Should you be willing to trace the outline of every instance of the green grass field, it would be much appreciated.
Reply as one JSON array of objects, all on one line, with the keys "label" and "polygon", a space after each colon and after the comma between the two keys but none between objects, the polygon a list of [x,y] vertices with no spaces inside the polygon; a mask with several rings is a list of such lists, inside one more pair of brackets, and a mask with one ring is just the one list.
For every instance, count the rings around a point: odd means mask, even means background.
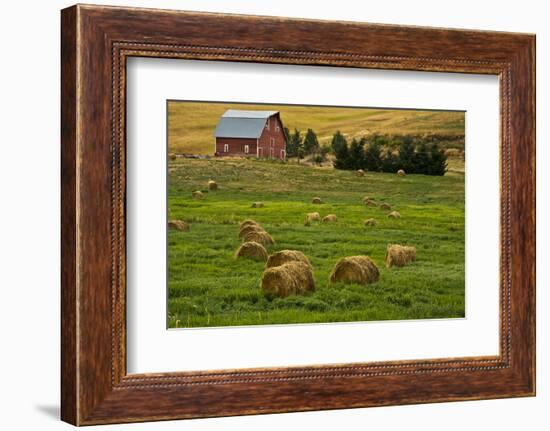
[{"label": "green grass field", "polygon": [[[168,230],[169,293],[169,327],[190,327],[411,319],[465,317],[464,232],[464,175],[458,172],[451,172],[442,177],[411,175],[401,178],[393,174],[369,173],[359,179],[353,172],[261,160],[178,159],[169,163],[169,218],[185,220],[191,224],[188,232]],[[238,237],[239,222],[247,218],[256,219],[277,241],[268,251],[287,249],[301,250],[309,257],[314,267],[316,291],[311,294],[280,299],[264,295],[260,287],[260,278],[265,264],[246,259],[235,259],[234,254],[240,244]],[[340,257],[363,254],[372,257],[380,269],[380,282],[367,286],[328,283],[329,272]],[[407,267],[386,269],[384,265],[385,248],[389,242],[417,247],[417,261]],[[400,220],[390,219],[378,207],[366,207],[361,203],[364,195],[389,204],[403,216]],[[305,213],[317,211],[323,216],[331,212],[339,216],[336,223],[304,226]],[[207,192],[206,183],[211,178],[219,183],[219,191]],[[365,227],[362,222],[371,216],[378,220],[377,227]],[[190,193],[201,189],[205,195],[203,200],[193,200]],[[265,208],[250,208],[253,201],[264,201]],[[310,203],[314,196],[320,196],[325,203],[318,205]]]},{"label": "green grass field", "polygon": [[[268,105],[168,101],[168,135],[170,151],[176,153],[203,154],[214,155],[214,139],[212,134],[221,115],[228,109],[269,110],[280,111],[283,124],[292,131],[296,128],[304,133],[311,127],[317,134],[321,144],[328,144],[335,132],[339,130],[348,138],[367,136],[374,133],[385,134],[413,135],[434,134],[464,136],[465,118],[464,112],[407,110],[398,110],[362,108],[316,107],[308,106]],[[458,139],[459,144],[453,141],[453,146],[463,145],[463,140]]]}]

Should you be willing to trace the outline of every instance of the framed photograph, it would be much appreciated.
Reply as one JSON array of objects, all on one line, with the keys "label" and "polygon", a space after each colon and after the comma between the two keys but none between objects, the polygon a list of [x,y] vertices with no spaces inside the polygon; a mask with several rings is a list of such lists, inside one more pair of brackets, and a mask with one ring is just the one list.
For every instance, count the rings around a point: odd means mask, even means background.
[{"label": "framed photograph", "polygon": [[62,420],[81,425],[529,396],[535,395],[535,39],[534,35],[81,5],[62,10],[62,156]]}]

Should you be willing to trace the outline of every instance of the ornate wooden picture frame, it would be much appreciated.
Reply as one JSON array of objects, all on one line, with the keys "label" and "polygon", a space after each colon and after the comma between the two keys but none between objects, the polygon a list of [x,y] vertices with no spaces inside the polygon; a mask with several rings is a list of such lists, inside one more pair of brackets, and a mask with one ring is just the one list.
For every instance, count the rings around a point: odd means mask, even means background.
[{"label": "ornate wooden picture frame", "polygon": [[[329,409],[525,396],[535,395],[535,39],[534,35],[339,22],[77,5],[62,11],[61,43],[62,55],[62,152],[62,323],[61,416],[64,421],[77,425]],[[500,81],[501,159],[500,352],[497,356],[277,368],[147,374],[126,374],[125,150],[126,59],[133,56],[185,59],[314,65],[400,70],[453,72],[499,75]]]}]

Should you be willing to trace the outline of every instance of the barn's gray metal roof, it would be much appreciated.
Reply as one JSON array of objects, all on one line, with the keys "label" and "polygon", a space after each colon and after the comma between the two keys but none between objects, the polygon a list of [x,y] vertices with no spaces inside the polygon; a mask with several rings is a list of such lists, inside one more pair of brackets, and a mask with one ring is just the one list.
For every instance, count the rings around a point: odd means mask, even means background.
[{"label": "barn's gray metal roof", "polygon": [[216,137],[241,138],[251,138],[256,139],[260,137],[267,119],[273,115],[277,114],[277,111],[254,111],[234,110],[230,109],[225,112],[220,119],[215,130],[214,135]]},{"label": "barn's gray metal roof", "polygon": [[231,118],[261,118],[266,119],[278,113],[278,111],[255,111],[239,110],[229,109],[224,113],[222,117]]}]

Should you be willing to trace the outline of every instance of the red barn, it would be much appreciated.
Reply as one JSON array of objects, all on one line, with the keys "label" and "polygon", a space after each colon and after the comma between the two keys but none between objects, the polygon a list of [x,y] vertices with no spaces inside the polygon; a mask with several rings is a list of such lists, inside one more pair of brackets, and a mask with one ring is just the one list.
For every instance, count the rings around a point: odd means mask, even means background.
[{"label": "red barn", "polygon": [[279,112],[275,111],[250,111],[229,109],[223,114],[218,123],[214,133],[216,143],[215,156],[233,156],[286,159],[286,138]]}]

